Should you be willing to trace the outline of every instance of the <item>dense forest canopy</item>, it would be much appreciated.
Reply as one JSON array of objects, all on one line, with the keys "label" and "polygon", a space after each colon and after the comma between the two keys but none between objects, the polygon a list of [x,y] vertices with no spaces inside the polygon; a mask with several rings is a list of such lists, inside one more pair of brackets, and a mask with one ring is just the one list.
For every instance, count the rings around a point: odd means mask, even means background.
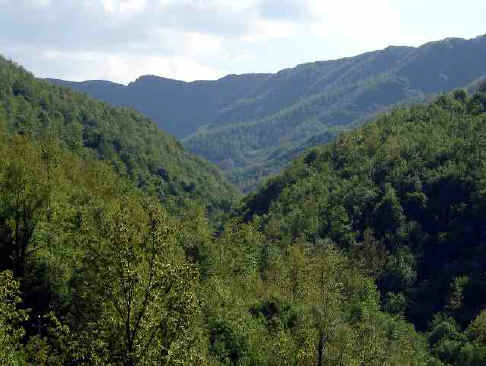
[{"label": "dense forest canopy", "polygon": [[282,251],[267,248],[262,235],[252,226],[229,222],[218,239],[213,237],[203,216],[197,209],[185,211],[185,217],[173,218],[153,199],[142,194],[103,163],[81,159],[61,149],[56,142],[42,141],[32,144],[25,136],[13,136],[2,139],[1,189],[2,199],[1,244],[2,258],[8,258],[0,273],[0,330],[3,342],[0,357],[3,364],[31,365],[283,365],[358,365],[362,364],[419,365],[430,361],[424,340],[402,318],[380,312],[378,294],[372,279],[364,275],[338,250],[332,247],[315,247],[299,242]]},{"label": "dense forest canopy", "polygon": [[32,138],[29,134],[9,133],[3,126],[0,135],[0,251],[2,260],[0,264],[0,362],[11,365],[279,365],[285,364],[316,365],[405,364],[425,364],[431,359],[424,338],[400,317],[380,311],[378,293],[372,279],[363,273],[339,250],[332,246],[320,248],[301,242],[285,248],[269,247],[266,238],[252,225],[228,221],[219,235],[215,236],[201,206],[194,205],[172,214],[160,205],[158,197],[142,191],[104,162],[69,151],[57,137]]},{"label": "dense forest canopy", "polygon": [[460,334],[484,309],[486,304],[486,225],[486,84],[478,93],[470,96],[460,89],[449,96],[443,95],[431,104],[395,110],[356,130],[342,135],[335,142],[312,150],[298,159],[281,175],[268,181],[261,190],[246,197],[240,212],[243,218],[258,225],[269,240],[280,245],[298,240],[314,243],[318,247],[333,242],[375,279],[381,294],[382,307],[388,312],[403,315],[421,330],[430,332],[431,347],[439,357],[453,365],[478,365],[486,363],[484,341],[473,345],[467,342],[471,333]]},{"label": "dense forest canopy", "polygon": [[255,188],[263,178],[277,173],[306,148],[331,141],[342,129],[354,127],[397,103],[409,103],[426,100],[432,95],[468,85],[485,76],[486,36],[481,36],[470,40],[451,38],[417,47],[392,47],[342,59],[304,64],[272,74],[231,75],[215,81],[197,81],[189,83],[153,76],[143,76],[126,86],[102,81],[70,82],[55,80],[50,81],[82,91],[113,104],[133,107],[155,120],[162,129],[176,135],[190,151],[219,165],[231,181],[245,192]]},{"label": "dense forest canopy", "polygon": [[164,199],[183,198],[202,200],[204,205],[215,210],[229,206],[236,192],[225,180],[215,166],[188,153],[174,138],[161,131],[149,119],[129,108],[115,108],[82,94],[38,80],[20,67],[0,57],[0,115],[4,121],[6,131],[30,135],[37,137],[48,133],[59,137],[65,147],[82,155],[91,155],[108,162],[122,175],[129,177],[136,185]]},{"label": "dense forest canopy", "polygon": [[[482,366],[486,364],[486,224],[486,86],[479,84],[475,95],[459,90],[425,105],[396,109],[354,131],[342,134],[335,142],[312,149],[293,162],[289,168],[243,200],[230,216],[207,215],[216,210],[229,210],[233,194],[216,169],[189,154],[138,113],[125,109],[116,109],[81,94],[40,82],[12,63],[2,60],[0,84],[0,339],[0,363],[8,365],[100,365],[343,366]],[[166,164],[158,176],[151,169],[152,165]],[[207,178],[206,186],[195,184]]]}]

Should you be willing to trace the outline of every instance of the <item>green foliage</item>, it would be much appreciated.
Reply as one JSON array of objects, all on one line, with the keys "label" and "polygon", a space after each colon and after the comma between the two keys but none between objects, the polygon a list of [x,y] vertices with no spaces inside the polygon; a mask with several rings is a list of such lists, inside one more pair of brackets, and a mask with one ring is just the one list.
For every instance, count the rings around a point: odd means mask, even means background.
[{"label": "green foliage", "polygon": [[[444,312],[456,320],[459,333],[484,307],[486,291],[484,279],[484,266],[481,261],[485,254],[484,218],[486,214],[484,181],[486,142],[486,100],[484,94],[467,95],[457,92],[450,96],[441,96],[429,105],[419,105],[406,109],[397,109],[355,131],[341,135],[336,142],[313,150],[296,161],[279,176],[271,179],[257,192],[246,197],[239,213],[247,221],[255,220],[262,228],[266,236],[275,243],[290,243],[301,238],[320,245],[332,241],[349,254],[356,265],[375,278],[382,296],[382,307],[392,314],[403,314],[422,330],[427,328],[435,313]],[[481,350],[474,345],[464,357],[475,365],[475,351],[481,360]],[[444,361],[449,362],[444,352],[437,350]]]},{"label": "green foliage", "polygon": [[433,321],[429,335],[429,341],[431,344],[433,352],[437,354],[446,364],[450,364],[462,366],[476,366],[483,365],[486,361],[486,345],[484,337],[484,328],[485,311],[482,311],[471,323],[465,331],[461,332],[453,319],[442,316],[437,316]]},{"label": "green foliage", "polygon": [[[443,96],[428,105],[396,110],[354,132],[342,135],[335,143],[311,150],[259,191],[247,197],[232,218],[212,215],[212,223],[200,203],[190,200],[210,191],[164,191],[170,179],[147,184],[137,150],[131,168],[118,160],[128,146],[120,142],[118,151],[104,133],[98,135],[100,144],[91,146],[92,125],[109,130],[121,126],[110,115],[141,117],[133,112],[110,108],[88,98],[41,83],[7,62],[2,94],[0,116],[8,122],[0,127],[0,338],[0,362],[15,365],[229,365],[246,366],[401,365],[434,366],[447,365],[476,366],[485,364],[485,326],[484,227],[486,204],[485,128],[486,102],[485,94]],[[67,98],[69,107],[64,110],[62,120],[72,118],[73,129],[57,128],[49,122],[51,108]],[[110,127],[90,121],[85,104],[103,109]],[[230,209],[228,202],[219,201],[215,207]],[[410,319],[424,334],[417,333]]]},{"label": "green foliage", "polygon": [[18,306],[21,301],[19,290],[19,283],[13,277],[11,271],[0,272],[0,362],[5,365],[23,365],[23,356],[21,352],[21,341],[25,334],[24,330],[21,323],[27,319],[27,315],[25,311],[19,309]]},{"label": "green foliage", "polygon": [[[205,338],[200,322],[197,290],[199,281],[197,268],[186,260],[186,254],[181,244],[195,228],[182,229],[180,221],[169,217],[154,198],[147,198],[128,181],[120,177],[109,167],[93,159],[81,159],[75,154],[62,149],[56,141],[29,141],[25,136],[3,137],[1,149],[3,159],[0,165],[1,208],[1,269],[13,269],[25,295],[20,298],[19,286],[10,272],[2,272],[1,285],[0,331],[3,344],[1,357],[5,364],[14,364],[25,356],[25,362],[38,365],[63,365],[72,363],[106,365],[187,364],[205,364]],[[26,324],[27,334],[20,325],[20,321],[27,320],[17,306],[32,308],[32,317]],[[210,231],[208,222],[202,221],[206,229]],[[22,247],[23,257],[16,255]]]},{"label": "green foliage", "polygon": [[87,233],[94,229],[94,237],[90,238],[84,261],[83,281],[79,285],[79,301],[89,303],[80,305],[87,317],[86,321],[95,333],[100,333],[109,350],[110,357],[118,363],[126,365],[140,365],[151,364],[172,365],[182,362],[190,364],[202,364],[201,355],[195,351],[200,335],[194,325],[198,318],[198,303],[196,298],[197,270],[185,262],[184,254],[177,246],[177,226],[172,223],[163,210],[152,203],[146,203],[126,198],[108,204],[103,213],[95,214],[83,221],[81,230]]},{"label": "green foliage", "polygon": [[[257,225],[229,220],[215,236],[199,205],[173,208],[172,215],[151,197],[136,189],[133,184],[96,159],[80,156],[61,147],[55,139],[32,140],[22,136],[2,136],[0,174],[3,192],[2,203],[7,208],[15,204],[16,212],[30,212],[31,197],[42,197],[42,202],[29,218],[32,222],[28,236],[24,235],[27,250],[21,270],[15,273],[22,289],[22,298],[11,274],[7,274],[7,298],[0,314],[8,314],[0,329],[10,334],[4,356],[20,364],[59,366],[67,364],[94,365],[192,365],[310,365],[321,364],[351,365],[388,363],[392,365],[412,364],[421,365],[429,358],[423,343],[410,325],[380,312],[379,297],[372,279],[335,247],[293,243],[289,246],[270,244]],[[12,235],[25,226],[5,224],[2,234],[2,258],[8,258]],[[2,222],[9,223],[11,209],[1,211]],[[1,267],[14,269],[16,256]],[[13,167],[21,167],[14,179],[8,173]],[[20,308],[30,308],[31,317],[27,320]],[[10,182],[18,182],[22,178],[20,187]]]},{"label": "green foliage", "polygon": [[206,207],[215,212],[228,207],[235,196],[234,190],[223,178],[216,167],[186,152],[175,139],[162,132],[149,119],[129,108],[115,108],[79,93],[38,80],[18,66],[0,57],[0,114],[8,132],[24,134],[34,138],[51,136],[60,140],[63,146],[83,156],[92,156],[107,162],[121,175],[127,177],[138,186],[163,200],[179,200],[184,199],[199,200]]},{"label": "green foliage", "polygon": [[35,231],[39,215],[47,205],[49,193],[46,183],[42,156],[38,148],[26,143],[24,138],[18,137],[18,141],[13,143],[14,149],[6,149],[1,145],[0,152],[3,157],[0,169],[0,232],[3,240],[0,244],[0,250],[4,253],[2,257],[3,265],[15,270],[16,275],[22,276],[30,250],[29,246]]},{"label": "green foliage", "polygon": [[230,75],[215,81],[197,81],[189,83],[152,76],[143,76],[127,86],[102,81],[74,82],[52,81],[87,93],[115,105],[133,106],[157,122],[161,128],[180,138],[189,150],[219,165],[234,184],[246,191],[256,188],[263,178],[277,173],[301,152],[309,147],[328,142],[342,129],[348,129],[399,103],[407,103],[426,99],[431,95],[472,84],[470,89],[477,90],[481,87],[486,71],[484,64],[477,61],[486,57],[485,36],[471,40],[451,39],[428,43],[420,47],[392,47],[338,60],[308,63],[273,74]]},{"label": "green foliage", "polygon": [[[205,289],[204,312],[208,318],[210,349],[210,354],[224,365],[373,365],[426,365],[430,357],[427,352],[425,343],[409,324],[398,318],[381,313],[379,307],[379,297],[372,279],[365,276],[335,247],[316,247],[312,245],[295,243],[274,254],[259,277],[250,272],[231,272],[232,258],[223,257],[224,265],[230,272],[215,275],[204,284]],[[243,255],[248,249],[243,246],[232,249],[231,255]],[[233,245],[239,242],[234,236],[238,228],[232,225]],[[243,238],[248,236],[248,225],[242,225]]]},{"label": "green foliage", "polygon": [[331,141],[343,129],[333,127],[314,118],[307,120],[305,113],[296,108],[290,108],[260,120],[206,128],[183,139],[182,143],[188,150],[211,161],[216,163],[226,172],[229,179],[241,189],[246,192],[257,187],[263,177],[277,173],[293,159],[310,146]]}]

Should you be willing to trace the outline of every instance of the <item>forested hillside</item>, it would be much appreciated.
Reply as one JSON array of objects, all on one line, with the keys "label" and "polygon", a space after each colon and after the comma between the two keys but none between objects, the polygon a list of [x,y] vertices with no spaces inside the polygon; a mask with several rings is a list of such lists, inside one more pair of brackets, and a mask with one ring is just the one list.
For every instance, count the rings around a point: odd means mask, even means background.
[{"label": "forested hillside", "polygon": [[[15,84],[0,120],[0,295],[0,365],[114,365],[127,366],[150,365],[321,365],[439,365],[428,350],[425,338],[400,316],[383,312],[374,281],[335,245],[315,245],[304,240],[272,244],[255,225],[228,220],[216,234],[206,217],[205,210],[195,203],[175,207],[118,167],[115,159],[99,159],[98,149],[78,151],[63,134],[52,133],[52,128],[40,128],[37,114],[19,114],[32,109],[22,107],[15,114],[8,110],[17,102],[26,105],[49,104],[56,94],[42,94],[44,84],[33,83],[28,92],[16,93],[19,84]],[[81,102],[109,108],[61,88],[47,88],[69,98],[69,107],[87,111]],[[483,332],[482,324],[478,321],[471,330]],[[122,117],[126,111],[107,109],[112,113],[119,111]],[[20,69],[8,64],[16,73]]]},{"label": "forested hillside", "polygon": [[393,47],[343,59],[305,64],[273,74],[231,76],[215,81],[200,81],[188,83],[151,76],[142,77],[127,86],[95,81],[80,83],[56,81],[115,104],[132,106],[155,120],[161,128],[178,136],[190,151],[220,165],[231,180],[244,190],[254,188],[261,178],[277,172],[301,151],[310,146],[330,141],[342,129],[354,126],[397,103],[422,101],[431,95],[465,86],[486,75],[486,67],[482,61],[486,56],[486,36],[469,40],[453,38],[426,44],[420,47]]},{"label": "forested hillside", "polygon": [[455,91],[451,96],[441,96],[430,104],[397,109],[354,131],[342,135],[333,143],[312,150],[298,159],[279,176],[268,181],[262,189],[246,197],[240,213],[244,219],[259,226],[268,240],[280,246],[297,241],[313,243],[314,247],[326,247],[334,242],[360,268],[375,279],[381,294],[381,305],[387,312],[404,316],[427,335],[432,352],[447,365],[486,365],[486,345],[484,335],[486,300],[486,84],[482,84],[478,93],[469,96],[462,90]]},{"label": "forested hillside", "polygon": [[129,177],[136,185],[164,199],[182,199],[187,198],[201,200],[206,207],[213,209],[227,207],[235,195],[235,191],[224,179],[218,169],[211,164],[190,154],[172,137],[160,131],[154,123],[136,111],[126,108],[115,108],[80,93],[42,81],[37,80],[30,74],[15,64],[0,57],[0,116],[4,121],[6,130],[10,133],[26,134],[35,137],[50,135],[57,137],[62,141],[63,146],[84,156],[89,155],[105,161],[112,165],[120,175]]},{"label": "forested hillside", "polygon": [[[479,91],[470,95],[460,89],[429,104],[396,109],[330,143],[306,152],[280,175],[269,180],[261,189],[245,198],[231,218],[211,222],[206,211],[224,204],[210,195],[225,185],[185,190],[184,179],[195,179],[207,163],[193,158],[136,112],[113,108],[82,95],[37,81],[16,65],[3,60],[1,84],[0,149],[0,365],[188,365],[403,366],[481,366],[486,364],[486,241],[486,87],[479,80],[470,87]],[[174,144],[168,155],[154,155],[167,165],[167,179],[151,181],[151,154],[142,155],[150,138]],[[132,143],[125,131],[140,139]],[[133,155],[133,166],[122,158]],[[179,154],[185,158],[169,164]]]},{"label": "forested hillside", "polygon": [[266,74],[249,74],[247,75],[230,75],[215,81],[197,81],[189,83],[151,75],[142,76],[127,86],[107,81],[96,80],[81,82],[74,82],[52,79],[46,79],[55,84],[69,87],[86,93],[94,97],[105,101],[113,105],[133,107],[153,119],[161,129],[181,138],[195,132],[201,126],[213,120],[220,110],[230,103],[241,98],[251,92],[270,76]]}]

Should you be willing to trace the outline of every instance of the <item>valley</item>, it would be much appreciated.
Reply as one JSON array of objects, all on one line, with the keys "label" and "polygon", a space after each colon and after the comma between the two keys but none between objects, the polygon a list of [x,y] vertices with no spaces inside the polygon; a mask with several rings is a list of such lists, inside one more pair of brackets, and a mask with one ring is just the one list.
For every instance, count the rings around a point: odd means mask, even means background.
[{"label": "valley", "polygon": [[183,82],[145,75],[127,86],[105,81],[72,82],[39,78],[16,63],[0,56],[0,359],[2,365],[24,366],[101,365],[117,366],[178,365],[229,366],[484,366],[486,362],[486,70],[486,36],[470,39],[447,39],[417,47],[392,47],[350,58],[302,65],[273,74],[231,75],[215,81]]},{"label": "valley", "polygon": [[252,191],[267,177],[275,174],[307,148],[331,141],[341,132],[360,125],[374,116],[395,106],[427,101],[435,95],[468,86],[486,75],[486,68],[482,61],[486,56],[486,37],[482,36],[470,40],[451,38],[426,44],[420,47],[392,47],[342,59],[304,64],[272,74],[230,75],[216,81],[197,81],[188,83],[154,76],[143,76],[126,86],[103,81],[72,82],[57,80],[51,82],[78,90],[115,105],[132,107],[153,119],[161,129],[175,135],[189,151],[218,165],[229,180],[244,192]]}]

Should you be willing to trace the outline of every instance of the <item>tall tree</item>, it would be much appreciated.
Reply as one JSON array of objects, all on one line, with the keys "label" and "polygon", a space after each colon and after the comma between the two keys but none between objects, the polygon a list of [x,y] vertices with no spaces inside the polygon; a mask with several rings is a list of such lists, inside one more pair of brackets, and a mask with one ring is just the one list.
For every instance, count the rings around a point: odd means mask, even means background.
[{"label": "tall tree", "polygon": [[20,310],[18,306],[21,301],[19,289],[19,284],[13,277],[12,272],[8,271],[0,272],[0,363],[3,365],[10,365],[15,366],[23,364],[22,360],[23,358],[21,341],[25,334],[25,332],[21,325],[23,321],[27,320],[27,314],[24,310]]},{"label": "tall tree", "polygon": [[195,292],[198,283],[197,272],[193,266],[185,261],[184,252],[177,245],[177,226],[157,204],[142,201],[134,197],[126,197],[118,201],[112,202],[106,209],[85,223],[85,228],[88,233],[92,227],[96,227],[96,232],[87,244],[89,248],[86,258],[86,279],[83,290],[85,296],[90,299],[90,306],[98,313],[89,320],[95,323],[95,331],[100,331],[113,359],[118,364],[129,366],[154,364],[173,365],[183,362],[191,364],[203,364],[205,355],[198,350],[198,345],[202,338],[195,327],[198,321],[199,307]]}]

